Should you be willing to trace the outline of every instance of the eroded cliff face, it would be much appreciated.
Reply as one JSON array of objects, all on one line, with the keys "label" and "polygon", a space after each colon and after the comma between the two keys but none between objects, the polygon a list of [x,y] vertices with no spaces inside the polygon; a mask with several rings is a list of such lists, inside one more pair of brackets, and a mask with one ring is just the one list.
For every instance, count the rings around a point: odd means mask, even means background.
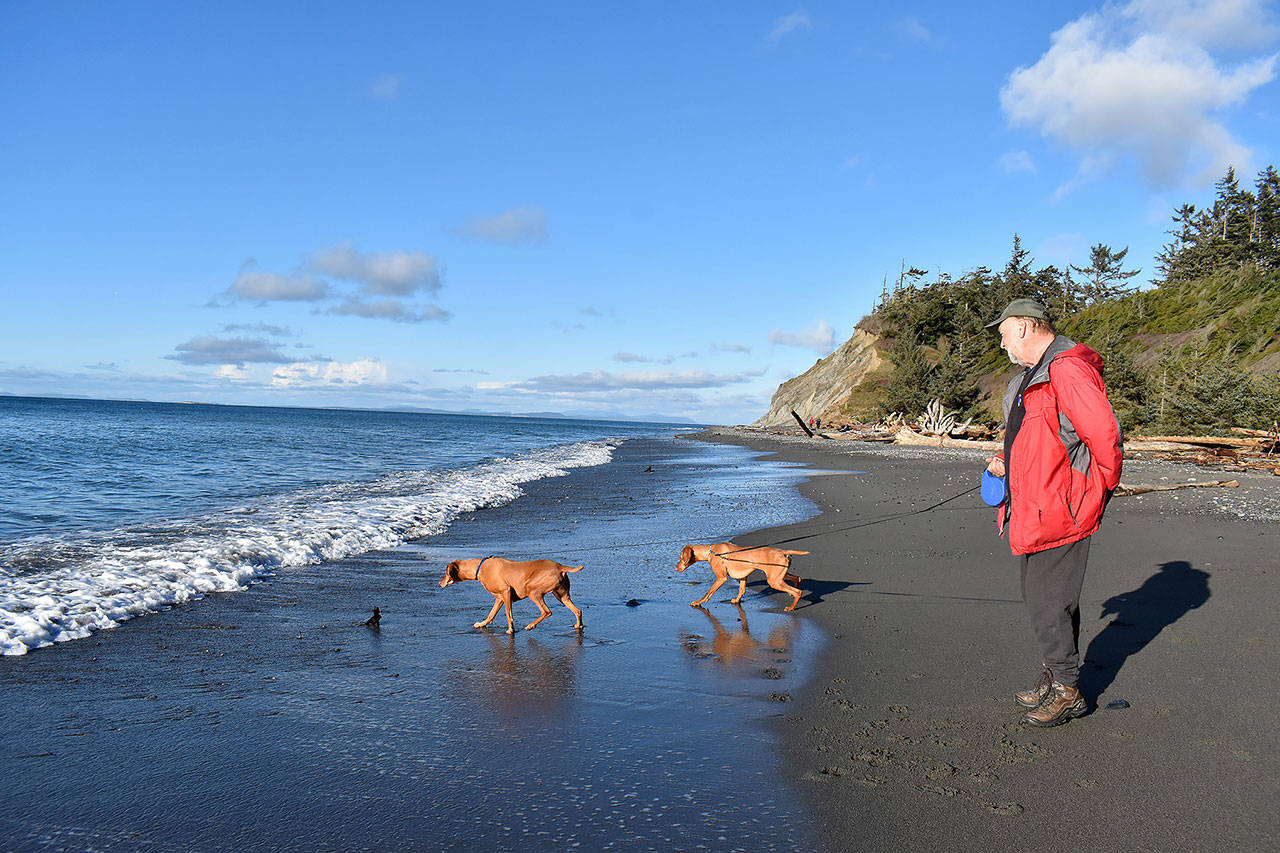
[{"label": "eroded cliff face", "polygon": [[852,393],[870,376],[886,365],[880,338],[858,327],[850,339],[830,355],[820,360],[806,372],[781,384],[773,396],[768,412],[749,426],[760,428],[769,428],[794,426],[793,410],[806,420],[812,417],[822,417],[825,426],[839,419],[843,405]]}]

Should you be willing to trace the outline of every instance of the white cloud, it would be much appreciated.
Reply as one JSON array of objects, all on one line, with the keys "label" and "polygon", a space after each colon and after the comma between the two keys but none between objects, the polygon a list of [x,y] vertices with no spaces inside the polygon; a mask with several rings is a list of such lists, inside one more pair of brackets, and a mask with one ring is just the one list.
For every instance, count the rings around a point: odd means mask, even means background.
[{"label": "white cloud", "polygon": [[901,36],[914,41],[925,42],[931,41],[933,36],[930,30],[917,18],[912,15],[895,21],[893,25],[894,30]]},{"label": "white cloud", "polygon": [[999,164],[1006,173],[1012,174],[1025,173],[1034,174],[1037,170],[1029,152],[1020,149],[1006,152],[999,157]]},{"label": "white cloud", "polygon": [[416,308],[396,299],[366,300],[352,297],[329,309],[325,313],[344,316],[354,316],[369,319],[384,319],[397,322],[410,323],[444,321],[452,317],[451,313],[434,305],[429,305],[424,308]]},{"label": "white cloud", "polygon": [[326,298],[330,292],[328,284],[315,276],[303,275],[288,276],[249,270],[241,273],[227,291],[232,297],[247,301],[256,301],[261,303],[269,301],[316,301]]},{"label": "white cloud", "polygon": [[713,388],[750,381],[762,374],[750,371],[734,374],[713,374],[699,370],[678,372],[652,371],[617,373],[595,370],[574,374],[545,375],[518,382],[496,383],[481,383],[476,387],[490,390],[498,388],[557,393],[575,393],[596,391]]},{"label": "white cloud", "polygon": [[812,349],[823,355],[830,354],[835,348],[835,330],[824,321],[820,319],[810,328],[797,332],[786,332],[776,328],[770,335],[769,339],[772,344]]},{"label": "white cloud", "polygon": [[270,384],[277,388],[296,388],[312,385],[356,385],[381,384],[387,382],[387,369],[381,362],[367,358],[348,363],[333,361],[325,363],[297,362],[274,368]]},{"label": "white cloud", "polygon": [[774,23],[766,40],[772,44],[776,44],[788,35],[804,30],[812,30],[812,22],[810,17],[805,11],[797,11],[777,19]]},{"label": "white cloud", "polygon": [[[210,307],[224,306],[235,300],[257,302],[260,306],[272,301],[308,301],[341,300],[326,309],[318,309],[314,312],[416,323],[445,320],[453,315],[436,305],[419,306],[407,303],[398,298],[370,299],[366,296],[404,297],[420,293],[436,295],[442,286],[440,266],[433,255],[423,252],[404,251],[363,253],[348,242],[314,251],[295,275],[284,275],[248,269],[243,271],[225,293],[209,302]],[[260,324],[225,324],[224,331],[240,330],[261,332],[277,336],[287,336],[292,333],[284,326]],[[336,288],[320,275],[347,283]]]},{"label": "white cloud", "polygon": [[1237,50],[1262,47],[1277,37],[1277,27],[1269,18],[1267,3],[1256,0],[1132,0],[1123,10],[1140,28],[1163,31],[1173,37],[1198,43],[1206,48],[1219,48]]},{"label": "white cloud", "polygon": [[228,323],[222,325],[222,332],[254,332],[279,337],[290,337],[296,335],[291,329],[277,325],[261,323],[250,324],[246,323]]},{"label": "white cloud", "polygon": [[348,242],[339,245],[319,250],[309,259],[308,266],[314,272],[361,284],[366,292],[379,295],[404,296],[421,291],[436,295],[441,286],[441,276],[435,257],[427,253],[419,252],[361,253]]},{"label": "white cloud", "polygon": [[751,351],[751,347],[743,344],[717,344],[713,343],[710,348],[714,351],[731,352],[749,354]]},{"label": "white cloud", "polygon": [[669,354],[661,358],[654,358],[626,352],[619,352],[613,356],[613,360],[620,362],[651,363],[670,364],[677,360],[697,357],[699,353],[688,351],[683,353],[673,354]]},{"label": "white cloud", "polygon": [[247,366],[232,364],[225,364],[220,366],[214,375],[218,378],[230,381],[240,382],[245,381],[250,378],[250,370]]},{"label": "white cloud", "polygon": [[547,236],[547,218],[545,212],[537,205],[525,205],[502,213],[492,217],[471,219],[459,229],[463,236],[479,241],[505,245],[538,244],[546,242]]},{"label": "white cloud", "polygon": [[1067,24],[1052,35],[1050,48],[1034,65],[1014,70],[1000,93],[1005,114],[1013,124],[1033,128],[1080,154],[1082,171],[1058,193],[1104,172],[1121,156],[1134,157],[1152,186],[1167,187],[1190,178],[1202,183],[1223,173],[1229,164],[1247,171],[1251,154],[1217,119],[1214,112],[1242,103],[1252,91],[1275,78],[1276,55],[1258,57],[1227,70],[1208,53],[1209,47],[1239,49],[1258,45],[1259,34],[1272,29],[1259,3],[1248,0],[1160,0],[1134,0],[1125,6],[1107,6]]},{"label": "white cloud", "polygon": [[401,75],[395,74],[383,74],[374,80],[369,86],[369,95],[375,99],[389,101],[398,98],[402,81]]},{"label": "white cloud", "polygon": [[177,345],[174,353],[164,358],[192,365],[263,363],[283,364],[291,361],[275,349],[275,345],[264,340],[245,338],[219,338],[211,336],[201,336]]}]

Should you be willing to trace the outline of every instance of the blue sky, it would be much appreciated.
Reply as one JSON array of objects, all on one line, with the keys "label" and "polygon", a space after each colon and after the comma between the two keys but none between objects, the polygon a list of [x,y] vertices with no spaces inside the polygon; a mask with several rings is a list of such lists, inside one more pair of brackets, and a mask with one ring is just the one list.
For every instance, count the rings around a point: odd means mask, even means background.
[{"label": "blue sky", "polygon": [[1003,266],[1016,231],[1039,264],[1086,264],[1090,244],[1126,247],[1146,280],[1177,205],[1204,202],[1229,163],[1247,178],[1280,158],[1275,4],[1248,0],[1133,0],[1127,3],[916,3],[890,10],[846,3],[344,3],[315,1],[265,3],[0,3],[0,215],[0,393],[279,405],[384,407],[641,416],[659,413],[715,423],[746,423],[763,413],[776,386],[844,342],[903,263],[956,275],[980,265]]}]

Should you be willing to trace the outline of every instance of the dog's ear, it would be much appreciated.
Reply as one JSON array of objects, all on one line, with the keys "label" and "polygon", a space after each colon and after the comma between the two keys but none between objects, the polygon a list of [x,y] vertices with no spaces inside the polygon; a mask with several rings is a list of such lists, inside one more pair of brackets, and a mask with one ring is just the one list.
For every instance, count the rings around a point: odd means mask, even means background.
[{"label": "dog's ear", "polygon": [[687,545],[682,548],[680,559],[682,562],[687,561],[692,561],[694,555],[692,547],[693,546]]},{"label": "dog's ear", "polygon": [[447,576],[456,581],[459,579],[459,568],[458,561],[455,560],[450,562],[447,566],[446,571]]}]

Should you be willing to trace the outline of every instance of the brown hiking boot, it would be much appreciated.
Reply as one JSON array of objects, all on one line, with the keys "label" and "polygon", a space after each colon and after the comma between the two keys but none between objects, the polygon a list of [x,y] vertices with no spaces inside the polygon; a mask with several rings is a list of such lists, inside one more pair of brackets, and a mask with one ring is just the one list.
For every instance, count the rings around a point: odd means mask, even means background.
[{"label": "brown hiking boot", "polygon": [[1051,672],[1046,667],[1035,681],[1033,688],[1015,693],[1015,701],[1024,708],[1036,708],[1041,704],[1049,693],[1053,680]]},{"label": "brown hiking boot", "polygon": [[1051,685],[1049,694],[1041,704],[1023,717],[1024,721],[1035,726],[1046,727],[1057,726],[1073,718],[1081,716],[1087,711],[1087,703],[1077,687],[1069,687],[1055,681]]}]

